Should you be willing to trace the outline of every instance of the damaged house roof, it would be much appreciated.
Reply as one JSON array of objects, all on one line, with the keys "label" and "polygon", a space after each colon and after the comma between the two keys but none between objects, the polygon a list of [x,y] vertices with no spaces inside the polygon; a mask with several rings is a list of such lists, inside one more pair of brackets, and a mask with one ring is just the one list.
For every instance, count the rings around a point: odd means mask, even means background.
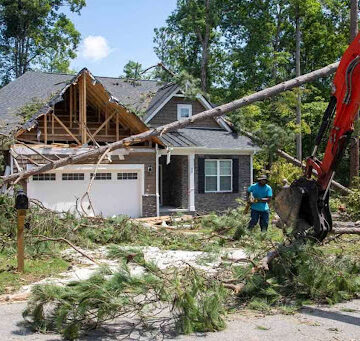
[{"label": "damaged house roof", "polygon": [[[56,96],[62,92],[69,84],[74,81],[82,71],[78,75],[60,74],[32,71],[28,71],[23,75],[0,89],[0,134],[7,135],[19,129],[25,123],[21,112],[23,108],[31,103],[48,103],[35,115],[33,119],[46,111],[51,104],[47,102],[52,100],[56,102]],[[146,80],[136,81],[118,78],[104,77],[94,77],[95,80],[101,83],[112,98],[131,112],[138,112],[145,111],[155,95],[164,85],[156,81]]]},{"label": "damaged house roof", "polygon": [[[178,85],[171,83],[164,84],[154,80],[133,80],[111,77],[95,77],[87,69],[83,69],[77,75],[61,74],[34,71],[30,71],[0,89],[0,134],[8,135],[21,129],[29,129],[35,125],[38,117],[50,110],[52,105],[62,100],[62,95],[71,83],[76,82],[82,72],[87,71],[93,81],[101,84],[109,96],[109,100],[117,103],[132,113],[136,113],[141,116],[144,121],[166,100],[179,89]],[[255,146],[249,138],[221,129],[194,128],[190,127],[165,134],[157,140],[169,147],[228,149],[254,150]],[[31,118],[26,122],[21,114],[25,106],[36,102],[46,104]],[[146,124],[142,123],[145,129]]]}]

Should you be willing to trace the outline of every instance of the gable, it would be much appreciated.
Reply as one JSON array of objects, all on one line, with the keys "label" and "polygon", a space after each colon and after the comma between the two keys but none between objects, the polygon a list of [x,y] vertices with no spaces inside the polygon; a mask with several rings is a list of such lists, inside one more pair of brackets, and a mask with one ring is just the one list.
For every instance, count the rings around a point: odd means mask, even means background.
[{"label": "gable", "polygon": [[84,69],[67,84],[57,96],[46,105],[17,132],[17,138],[25,142],[60,143],[65,143],[73,145],[95,145],[114,142],[128,136],[140,133],[145,131],[149,128],[136,115],[123,105],[104,87],[102,83],[92,76],[90,72]]},{"label": "gable", "polygon": [[[178,120],[178,114],[177,116],[178,109],[178,105],[192,105],[192,115],[200,113],[208,109],[201,103],[199,99],[193,100],[187,99],[181,95],[179,96],[175,95],[149,120],[148,124],[155,127],[161,125],[170,123]],[[204,120],[190,125],[193,127],[214,128],[218,129],[223,127],[213,118],[208,118]]]}]

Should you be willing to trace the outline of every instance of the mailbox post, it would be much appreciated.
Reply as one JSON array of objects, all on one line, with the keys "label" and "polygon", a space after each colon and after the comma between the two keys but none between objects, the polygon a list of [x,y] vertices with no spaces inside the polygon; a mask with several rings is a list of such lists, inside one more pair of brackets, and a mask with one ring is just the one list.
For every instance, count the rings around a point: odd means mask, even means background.
[{"label": "mailbox post", "polygon": [[25,223],[26,211],[29,205],[28,198],[22,189],[16,192],[15,207],[17,211],[17,268],[18,272],[24,272],[24,227]]}]

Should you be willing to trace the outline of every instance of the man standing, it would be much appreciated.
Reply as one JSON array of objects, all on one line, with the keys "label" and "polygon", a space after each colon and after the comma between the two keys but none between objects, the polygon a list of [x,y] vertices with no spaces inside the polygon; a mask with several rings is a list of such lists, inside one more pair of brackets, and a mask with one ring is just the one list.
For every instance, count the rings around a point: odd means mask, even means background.
[{"label": "man standing", "polygon": [[267,176],[263,175],[257,178],[257,182],[248,188],[249,200],[251,204],[251,219],[248,226],[250,230],[254,228],[259,221],[260,221],[261,232],[266,232],[268,227],[269,221],[269,203],[272,197],[272,189],[267,183]]}]

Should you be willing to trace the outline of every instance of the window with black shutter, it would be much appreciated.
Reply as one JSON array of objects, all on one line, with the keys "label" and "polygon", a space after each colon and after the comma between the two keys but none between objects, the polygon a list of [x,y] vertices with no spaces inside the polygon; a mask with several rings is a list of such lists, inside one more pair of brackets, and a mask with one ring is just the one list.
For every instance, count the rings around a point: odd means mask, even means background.
[{"label": "window with black shutter", "polygon": [[239,191],[239,159],[237,158],[233,158],[232,167],[232,173],[233,177],[232,181],[233,183],[232,192],[234,193],[238,193]]},{"label": "window with black shutter", "polygon": [[200,193],[204,193],[205,191],[205,159],[203,158],[198,158],[198,192]]}]

